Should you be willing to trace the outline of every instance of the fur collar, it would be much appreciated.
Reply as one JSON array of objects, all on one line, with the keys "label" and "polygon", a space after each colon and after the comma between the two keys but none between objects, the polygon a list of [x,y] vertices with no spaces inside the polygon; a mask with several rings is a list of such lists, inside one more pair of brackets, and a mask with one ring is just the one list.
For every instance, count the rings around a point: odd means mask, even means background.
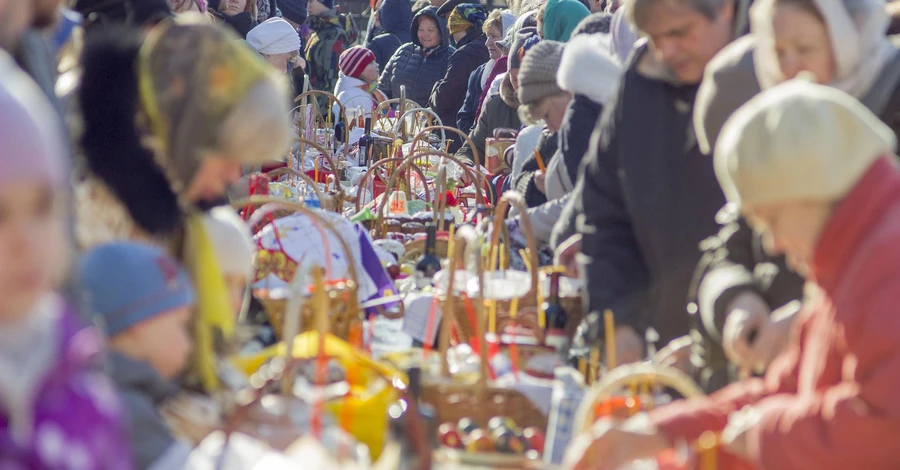
[{"label": "fur collar", "polygon": [[618,88],[622,67],[610,49],[610,38],[608,34],[599,33],[588,35],[579,35],[572,38],[565,48],[557,75],[557,79],[562,89],[574,94],[583,95],[598,104],[605,105],[612,99]]}]

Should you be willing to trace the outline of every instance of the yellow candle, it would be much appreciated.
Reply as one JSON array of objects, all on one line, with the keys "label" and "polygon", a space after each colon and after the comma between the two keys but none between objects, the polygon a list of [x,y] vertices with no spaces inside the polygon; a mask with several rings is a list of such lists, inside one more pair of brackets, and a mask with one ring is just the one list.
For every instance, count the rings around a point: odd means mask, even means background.
[{"label": "yellow candle", "polygon": [[615,327],[614,313],[611,310],[607,309],[604,313],[606,346],[607,360],[607,366],[609,370],[615,369],[616,365]]},{"label": "yellow candle", "polygon": [[496,335],[497,304],[497,301],[492,298],[489,302],[489,332]]},{"label": "yellow candle", "polygon": [[590,374],[592,378],[591,383],[598,379],[597,374],[599,367],[599,359],[600,353],[598,348],[592,347],[590,350],[590,358],[588,363]]},{"label": "yellow candle", "polygon": [[717,460],[716,449],[718,442],[718,437],[713,433],[708,431],[702,434],[697,443],[700,460],[700,470],[716,470],[717,466]]},{"label": "yellow candle", "polygon": [[505,270],[506,264],[506,251],[503,244],[500,244],[499,251],[499,267],[500,271]]}]

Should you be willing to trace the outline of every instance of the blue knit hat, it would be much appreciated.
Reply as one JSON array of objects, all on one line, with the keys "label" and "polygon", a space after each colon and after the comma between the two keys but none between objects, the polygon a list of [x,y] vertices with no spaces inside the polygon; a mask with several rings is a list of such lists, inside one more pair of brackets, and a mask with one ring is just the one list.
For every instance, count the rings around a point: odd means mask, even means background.
[{"label": "blue knit hat", "polygon": [[116,242],[97,247],[82,256],[78,266],[79,282],[92,315],[103,319],[106,335],[113,336],[137,324],[169,310],[193,304],[195,295],[187,273],[171,256],[154,246],[133,242]]}]

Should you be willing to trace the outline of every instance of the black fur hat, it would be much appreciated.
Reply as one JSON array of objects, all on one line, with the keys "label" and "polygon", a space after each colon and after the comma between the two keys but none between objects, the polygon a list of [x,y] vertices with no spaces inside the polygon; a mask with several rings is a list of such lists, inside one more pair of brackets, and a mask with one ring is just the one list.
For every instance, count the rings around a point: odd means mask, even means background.
[{"label": "black fur hat", "polygon": [[171,15],[170,9],[167,0],[76,0],[74,7],[76,11],[84,16],[86,29],[94,29],[98,26],[117,24],[127,24],[137,26],[152,25]]},{"label": "black fur hat", "polygon": [[108,186],[116,197],[122,202],[137,225],[148,233],[155,235],[171,233],[179,226],[180,212],[177,198],[163,170],[154,160],[152,152],[143,145],[136,121],[139,105],[137,78],[137,64],[143,36],[138,28],[114,24],[96,31],[87,38],[82,59],[83,73],[78,98],[84,121],[84,131],[81,142],[88,169]]}]

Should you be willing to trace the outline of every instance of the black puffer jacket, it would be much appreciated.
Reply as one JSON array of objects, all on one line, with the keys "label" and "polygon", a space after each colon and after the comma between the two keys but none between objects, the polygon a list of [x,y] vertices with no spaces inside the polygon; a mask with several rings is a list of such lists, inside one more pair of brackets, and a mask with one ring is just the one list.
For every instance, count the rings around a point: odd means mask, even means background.
[{"label": "black puffer jacket", "polygon": [[[445,125],[452,126],[457,126],[457,115],[465,100],[469,78],[473,71],[488,61],[490,57],[486,44],[486,35],[479,29],[471,28],[467,35],[458,43],[458,48],[450,58],[450,62],[445,75],[436,85],[432,93],[429,106],[437,114]],[[450,150],[454,151],[459,148],[460,144]]]},{"label": "black puffer jacket", "polygon": [[389,60],[402,45],[412,42],[410,34],[412,19],[412,6],[409,0],[385,0],[378,12],[383,31],[366,43],[366,47],[374,53],[381,72],[383,72]]},{"label": "black puffer jacket", "polygon": [[[419,12],[413,20],[411,27],[412,42],[401,46],[386,65],[380,79],[379,88],[390,99],[399,98],[400,87],[405,85],[408,98],[423,106],[427,106],[433,87],[446,73],[454,49],[449,46],[449,38],[446,31],[446,21],[436,15],[437,8],[429,7]],[[442,44],[427,54],[418,39],[418,22],[423,15],[429,17],[436,21],[442,38]]]}]

